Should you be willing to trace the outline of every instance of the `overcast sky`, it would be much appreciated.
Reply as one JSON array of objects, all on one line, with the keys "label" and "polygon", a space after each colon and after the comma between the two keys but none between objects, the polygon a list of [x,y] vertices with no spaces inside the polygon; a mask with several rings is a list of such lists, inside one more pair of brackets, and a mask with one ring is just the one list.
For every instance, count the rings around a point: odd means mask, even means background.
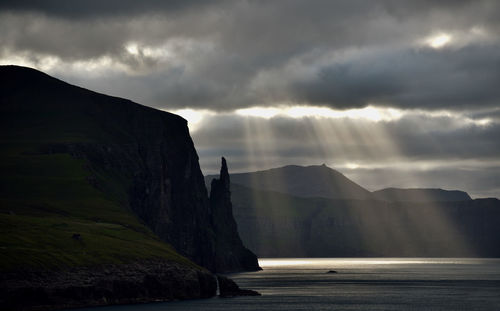
[{"label": "overcast sky", "polygon": [[139,103],[180,114],[188,120],[204,173],[209,174],[218,171],[221,155],[226,156],[230,170],[234,172],[264,169],[290,164],[325,164],[338,170],[371,191],[386,187],[436,187],[468,191],[473,197],[500,196],[500,17],[499,1],[237,1],[54,1],[4,1],[0,2],[0,64],[16,64],[34,67],[69,82],[108,94],[131,99]]}]

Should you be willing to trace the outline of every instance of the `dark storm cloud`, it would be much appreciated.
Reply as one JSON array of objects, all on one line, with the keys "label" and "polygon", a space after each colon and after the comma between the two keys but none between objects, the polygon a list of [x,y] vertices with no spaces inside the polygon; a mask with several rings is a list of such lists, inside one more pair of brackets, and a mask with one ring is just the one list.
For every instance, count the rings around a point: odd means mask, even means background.
[{"label": "dark storm cloud", "polygon": [[0,10],[4,10],[16,12],[22,12],[26,11],[31,12],[38,12],[54,16],[66,18],[87,18],[121,16],[132,16],[140,14],[159,12],[177,12],[181,10],[193,7],[202,7],[214,2],[209,0],[205,1],[173,0],[166,1],[158,0],[135,1],[133,0],[108,0],[104,1],[98,0],[78,0],[74,1],[56,0],[37,0],[33,1],[27,0],[3,0],[0,4]]},{"label": "dark storm cloud", "polygon": [[476,108],[481,105],[494,106],[499,104],[500,90],[497,86],[500,79],[500,45],[477,47],[467,47],[457,50],[451,50],[444,48],[440,50],[427,49],[377,53],[373,53],[361,59],[338,64],[328,65],[318,69],[316,76],[304,81],[294,81],[290,83],[288,93],[303,101],[340,108],[363,107],[369,102],[381,105],[428,109],[443,108]]},{"label": "dark storm cloud", "polygon": [[[377,179],[395,183],[387,186],[439,186],[500,195],[497,158],[500,153],[500,87],[500,2],[491,0],[404,1],[400,0],[372,1],[351,0],[283,1],[97,1],[16,1],[0,1],[0,63],[19,63],[34,66],[67,81],[104,93],[132,99],[139,103],[168,110],[190,107],[227,113],[207,118],[193,135],[205,173],[218,172],[220,155],[226,155],[233,170],[244,171],[290,164],[344,164],[352,162],[385,166],[375,169],[344,170],[357,178],[362,185],[376,189]],[[240,117],[233,110],[252,106],[301,105],[327,106],[337,109],[359,108],[369,105],[401,108],[410,113],[392,122],[375,122],[364,120],[342,120],[274,118],[270,120]],[[449,35],[450,42],[435,50],[429,45],[429,39],[441,34]],[[459,116],[431,116],[424,113],[446,110]],[[435,171],[408,167],[428,163]],[[406,168],[389,166],[399,162],[406,163]],[[482,120],[490,120],[489,124],[477,123]],[[473,178],[467,179],[468,170]]]},{"label": "dark storm cloud", "polygon": [[[157,7],[154,2],[131,1],[132,6],[118,5],[114,2],[100,1],[90,1],[89,5],[84,1],[64,1],[61,7],[46,5],[44,1],[31,2],[27,1],[17,9],[16,5],[10,6],[3,3],[0,7],[0,24],[2,31],[0,42],[3,50],[11,54],[25,52],[34,57],[41,56],[52,56],[71,61],[92,59],[101,56],[108,56],[118,61],[127,63],[127,59],[123,59],[124,47],[128,42],[139,42],[143,44],[153,45],[162,44],[168,39],[181,37],[193,39],[206,38],[214,31],[213,26],[207,27],[206,23],[212,23],[212,14],[205,15],[206,11],[205,7],[210,7],[210,2],[177,2],[163,1]],[[98,10],[100,5],[107,9]]]},{"label": "dark storm cloud", "polygon": [[481,119],[482,118],[489,118],[496,121],[498,123],[500,123],[500,106],[496,107],[498,108],[487,110],[482,110],[480,109],[476,111],[471,111],[470,116],[473,118]]},{"label": "dark storm cloud", "polygon": [[470,124],[463,124],[458,128],[456,123],[461,123],[461,120],[450,120],[445,117],[440,117],[432,120],[421,118],[406,118],[397,122],[391,123],[386,125],[386,132],[391,134],[391,139],[398,147],[400,152],[408,158],[421,159],[435,159],[439,158],[450,159],[497,159],[500,152],[500,142],[497,137],[500,137],[500,123],[495,123],[485,126],[478,126]]},{"label": "dark storm cloud", "polygon": [[[128,76],[106,81],[93,81],[97,88],[103,91],[120,88],[112,83],[122,85],[121,95],[141,102],[145,101],[154,106],[172,109],[186,107],[221,109],[236,108],[276,102],[286,102],[326,106],[338,109],[358,108],[368,105],[389,106],[403,108],[442,109],[476,109],[482,107],[497,107],[500,103],[500,89],[497,85],[500,80],[500,60],[499,45],[483,47],[467,47],[455,51],[443,50],[403,50],[367,56],[361,59],[323,66],[314,71],[313,75],[290,73],[286,70],[274,72],[259,84],[263,85],[252,91],[243,85],[249,84],[248,76],[240,74],[245,70],[234,73],[221,69],[199,66],[188,72],[182,64],[170,69],[139,76]],[[228,59],[226,64],[236,61],[229,68],[240,68],[238,61]],[[135,89],[141,89],[144,95],[138,98]],[[223,66],[216,56],[213,62]],[[201,79],[197,74],[203,72],[203,77],[211,77]],[[157,64],[152,59],[151,66]]]},{"label": "dark storm cloud", "polygon": [[[120,74],[104,75],[97,79],[102,91],[125,97],[135,95],[134,85],[150,86],[144,97],[134,98],[144,104],[160,107],[197,107],[226,110],[255,105],[268,105],[281,100],[342,108],[363,106],[372,101],[392,106],[460,109],[467,106],[494,105],[498,94],[495,84],[498,79],[498,16],[500,4],[495,1],[232,1],[225,2],[172,1],[3,1],[0,5],[1,21],[0,56],[21,55],[41,65],[44,57],[56,57],[69,66],[74,61],[93,61],[106,56],[114,62],[112,66],[127,69]],[[465,42],[459,47],[434,51],[414,48],[415,41],[440,31],[449,31],[459,41],[475,27],[486,31],[489,42]],[[125,48],[131,41],[145,47],[158,48],[171,39],[181,39],[192,43],[188,58],[179,53],[164,61],[147,54],[128,55]],[[48,70],[62,77],[74,77],[76,81],[85,81],[86,74],[60,66]],[[329,62],[329,55],[338,53],[346,56]],[[290,74],[289,68],[300,62],[302,67]],[[151,71],[163,82],[151,81]],[[349,57],[357,52],[361,57]],[[129,83],[127,88],[118,86]]]}]

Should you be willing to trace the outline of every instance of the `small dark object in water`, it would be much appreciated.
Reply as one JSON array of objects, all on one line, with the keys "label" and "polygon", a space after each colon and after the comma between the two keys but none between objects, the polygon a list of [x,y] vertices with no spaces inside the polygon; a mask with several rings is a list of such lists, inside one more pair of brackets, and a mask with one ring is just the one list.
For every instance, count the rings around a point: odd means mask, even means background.
[{"label": "small dark object in water", "polygon": [[72,236],[73,239],[80,241],[82,240],[81,234],[77,233],[74,233]]},{"label": "small dark object in water", "polygon": [[335,270],[330,270],[326,273],[330,274],[334,274],[339,273]]}]

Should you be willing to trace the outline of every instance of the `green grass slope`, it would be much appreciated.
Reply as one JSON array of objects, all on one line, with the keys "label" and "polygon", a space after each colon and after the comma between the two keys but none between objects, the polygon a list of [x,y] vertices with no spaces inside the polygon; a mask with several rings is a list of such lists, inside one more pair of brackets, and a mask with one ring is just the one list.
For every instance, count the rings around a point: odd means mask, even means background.
[{"label": "green grass slope", "polygon": [[[126,191],[129,184],[129,177],[104,169],[91,169],[86,161],[70,155],[66,149],[46,151],[48,145],[109,141],[119,141],[128,135],[120,128],[121,124],[107,124],[107,129],[96,123],[100,115],[110,111],[99,111],[99,105],[93,105],[91,110],[86,109],[86,103],[104,96],[74,87],[71,94],[65,95],[67,84],[30,69],[3,65],[0,94],[0,271],[9,271],[24,268],[55,268],[94,265],[108,263],[122,263],[148,258],[164,258],[191,265],[191,261],[181,256],[169,245],[161,241],[129,210]],[[79,89],[85,97],[75,97],[75,89]],[[58,100],[51,102],[53,94],[59,96]],[[18,91],[18,87],[24,87],[24,92]]]},{"label": "green grass slope", "polygon": [[[89,171],[85,169],[85,161],[76,159],[65,153],[45,154],[30,153],[37,145],[6,146],[2,144],[0,161],[0,269],[5,270],[20,268],[45,268],[127,262],[143,258],[160,257],[186,263],[190,262],[176,253],[170,246],[162,242],[130,212],[125,209],[126,198],[100,191],[93,187],[89,181],[92,177]],[[79,239],[73,238],[74,234],[80,235]]]}]

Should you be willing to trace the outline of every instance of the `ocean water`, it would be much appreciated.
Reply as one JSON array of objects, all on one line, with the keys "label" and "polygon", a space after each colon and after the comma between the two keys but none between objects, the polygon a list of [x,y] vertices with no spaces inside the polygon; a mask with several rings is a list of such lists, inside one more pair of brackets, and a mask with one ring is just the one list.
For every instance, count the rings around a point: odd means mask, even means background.
[{"label": "ocean water", "polygon": [[[500,259],[465,259],[451,258],[447,259],[425,258],[381,258],[321,259],[299,258],[273,259],[259,259],[264,271],[229,275],[243,288],[258,290],[263,295],[259,297],[216,298],[199,300],[92,308],[82,310],[117,311],[207,310],[451,310],[500,310]],[[338,273],[326,273],[333,269]]]}]

